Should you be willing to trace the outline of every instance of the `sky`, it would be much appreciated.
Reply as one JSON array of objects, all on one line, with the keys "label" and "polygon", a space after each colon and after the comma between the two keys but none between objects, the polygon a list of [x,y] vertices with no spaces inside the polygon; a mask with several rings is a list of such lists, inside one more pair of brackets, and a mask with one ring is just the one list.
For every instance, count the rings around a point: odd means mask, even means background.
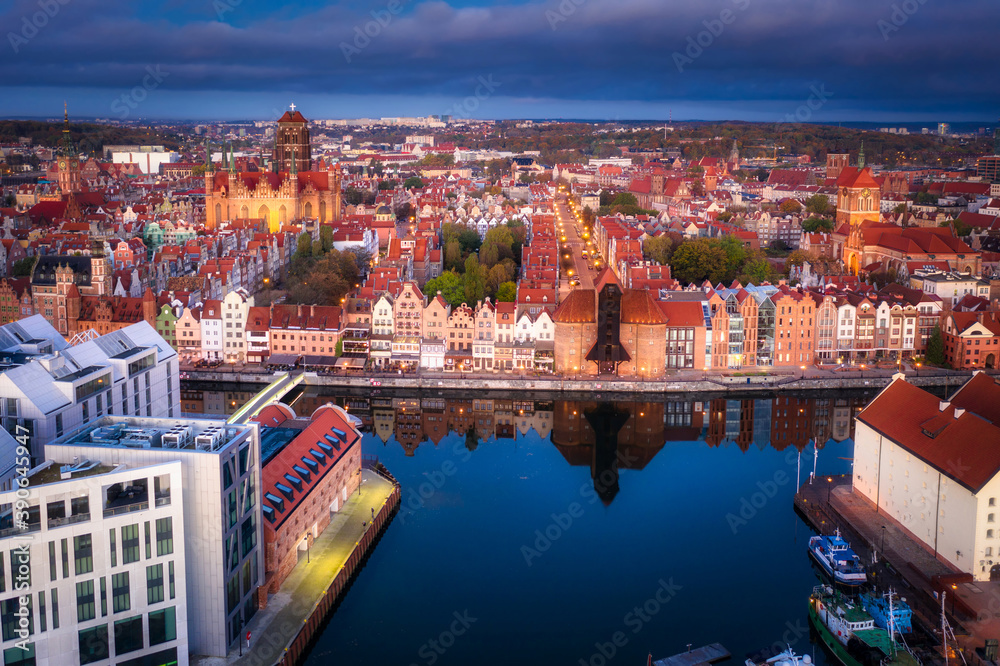
[{"label": "sky", "polygon": [[675,119],[827,122],[848,121],[994,121],[1000,114],[1000,39],[1000,4],[995,0],[349,0],[334,2],[303,0],[287,5],[269,0],[6,0],[0,4],[0,117],[57,117],[67,101],[71,116],[117,119],[274,120],[292,102],[310,119],[442,115],[464,118]]}]

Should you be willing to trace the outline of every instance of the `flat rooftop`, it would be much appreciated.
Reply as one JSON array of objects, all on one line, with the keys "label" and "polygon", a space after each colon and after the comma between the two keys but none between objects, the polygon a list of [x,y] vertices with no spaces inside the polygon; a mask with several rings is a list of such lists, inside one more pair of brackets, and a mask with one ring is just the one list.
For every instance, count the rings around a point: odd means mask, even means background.
[{"label": "flat rooftop", "polygon": [[[228,423],[224,420],[106,416],[93,422],[88,426],[46,446],[99,446],[113,448],[148,449],[168,449],[210,452],[221,450],[237,439],[252,431],[253,426]],[[58,451],[47,452],[47,457],[58,458]]]},{"label": "flat rooftop", "polygon": [[63,480],[61,476],[61,468],[65,465],[76,468],[71,475],[71,479],[76,479],[104,474],[112,471],[115,467],[108,465],[96,463],[91,464],[87,461],[66,463],[56,462],[34,473],[29,476],[29,485],[32,487],[45,485]]}]

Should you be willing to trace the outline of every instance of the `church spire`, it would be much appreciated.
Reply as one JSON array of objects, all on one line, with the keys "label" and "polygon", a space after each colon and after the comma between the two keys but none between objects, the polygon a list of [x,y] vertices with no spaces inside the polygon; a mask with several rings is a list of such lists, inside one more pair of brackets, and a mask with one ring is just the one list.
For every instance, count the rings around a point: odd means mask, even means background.
[{"label": "church spire", "polygon": [[210,141],[206,139],[205,146],[206,159],[205,162],[205,172],[207,173],[212,171],[213,165],[211,155]]},{"label": "church spire", "polygon": [[858,170],[860,171],[865,168],[865,157],[863,141],[862,139],[861,143],[858,158]]},{"label": "church spire", "polygon": [[230,144],[230,149],[229,172],[234,174],[236,173],[235,156],[235,148],[233,144]]},{"label": "church spire", "polygon": [[64,100],[64,127],[62,133],[62,151],[64,155],[68,157],[73,154],[73,150],[68,119],[68,105]]}]

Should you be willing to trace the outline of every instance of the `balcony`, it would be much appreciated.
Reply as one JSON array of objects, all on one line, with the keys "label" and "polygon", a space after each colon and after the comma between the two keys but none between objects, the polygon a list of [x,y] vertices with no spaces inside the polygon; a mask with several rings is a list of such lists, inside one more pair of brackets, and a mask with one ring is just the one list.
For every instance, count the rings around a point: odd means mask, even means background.
[{"label": "balcony", "polygon": [[123,515],[132,512],[146,510],[149,508],[148,501],[137,502],[137,503],[122,505],[111,508],[105,508],[102,515],[106,518],[118,515]]},{"label": "balcony", "polygon": [[58,518],[49,518],[47,521],[47,525],[49,529],[57,527],[89,521],[91,516],[89,512]]}]

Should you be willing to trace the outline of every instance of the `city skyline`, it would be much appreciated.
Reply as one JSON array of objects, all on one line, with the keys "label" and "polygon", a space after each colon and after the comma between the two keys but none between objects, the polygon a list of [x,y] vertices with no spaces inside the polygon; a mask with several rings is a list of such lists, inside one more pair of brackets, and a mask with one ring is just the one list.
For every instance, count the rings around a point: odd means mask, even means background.
[{"label": "city skyline", "polygon": [[0,15],[6,39],[0,116],[47,116],[66,99],[75,115],[114,119],[272,119],[293,100],[313,118],[451,115],[460,118],[678,119],[830,122],[991,122],[1000,107],[1000,76],[974,64],[995,58],[987,21],[967,21],[968,17],[996,12],[994,6],[976,0],[940,5],[913,0],[899,3],[818,0],[790,5],[780,0],[723,0],[707,3],[652,3],[647,0],[629,0],[611,5],[585,0],[509,3],[455,0],[451,2],[306,3],[276,9],[256,0],[173,1],[139,6],[117,1],[105,3],[19,0]]}]

